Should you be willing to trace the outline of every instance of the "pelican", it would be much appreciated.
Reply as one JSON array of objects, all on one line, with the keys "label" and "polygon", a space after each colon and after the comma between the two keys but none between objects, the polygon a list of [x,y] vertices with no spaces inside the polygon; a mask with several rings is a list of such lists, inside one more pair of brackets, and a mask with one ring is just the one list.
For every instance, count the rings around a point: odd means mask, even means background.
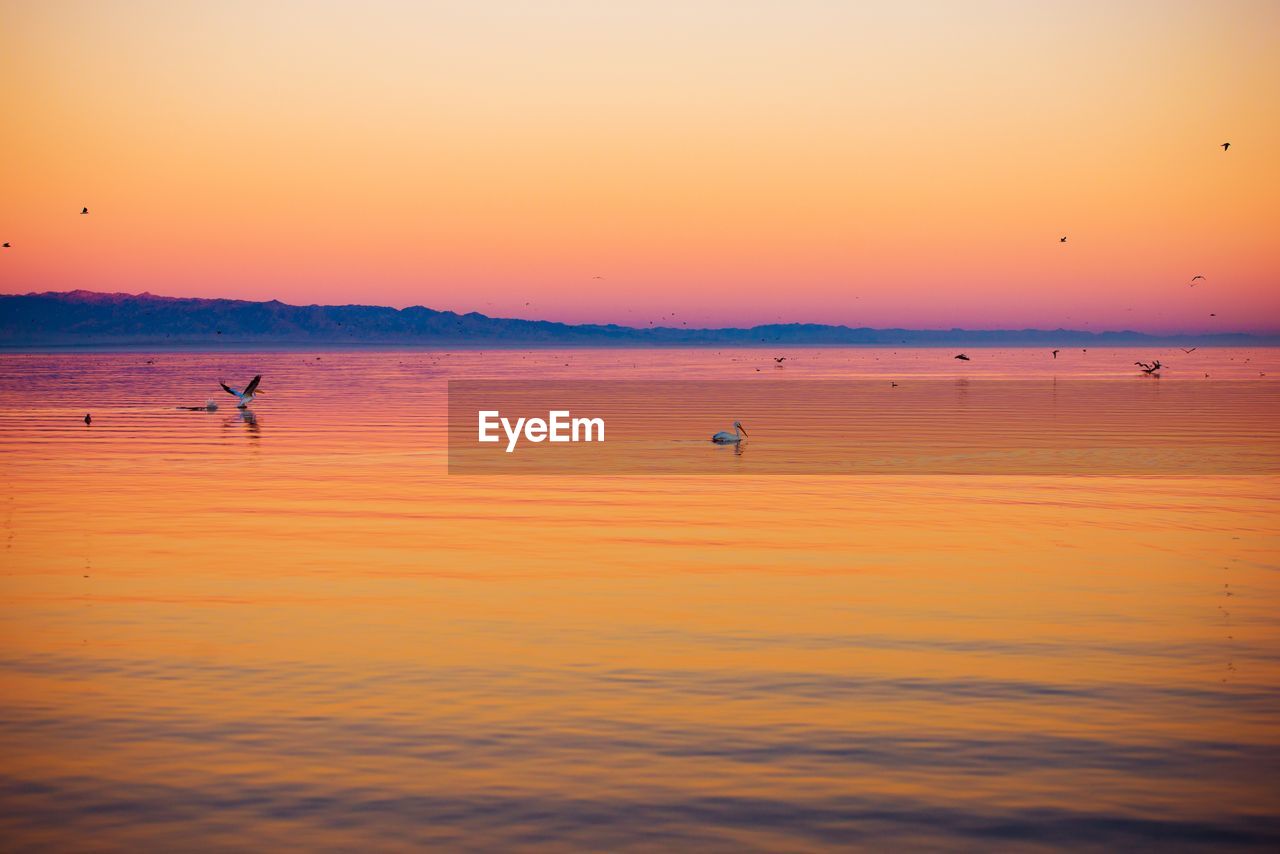
[{"label": "pelican", "polygon": [[718,432],[711,437],[711,442],[719,444],[736,444],[740,443],[742,437],[749,436],[739,421],[733,422],[734,432],[722,431]]},{"label": "pelican", "polygon": [[261,379],[261,375],[257,375],[253,379],[246,387],[243,392],[227,385],[223,382],[219,381],[220,386],[228,393],[238,398],[240,401],[237,408],[246,410],[257,394],[262,393],[257,391],[259,383]]}]

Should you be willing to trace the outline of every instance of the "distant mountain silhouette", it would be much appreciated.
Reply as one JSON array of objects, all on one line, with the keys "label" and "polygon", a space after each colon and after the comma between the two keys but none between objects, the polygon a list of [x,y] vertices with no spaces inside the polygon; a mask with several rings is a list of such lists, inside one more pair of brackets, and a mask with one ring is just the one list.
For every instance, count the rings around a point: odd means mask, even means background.
[{"label": "distant mountain silhouette", "polygon": [[644,328],[495,318],[476,313],[459,314],[416,306],[403,309],[375,306],[293,306],[275,300],[264,302],[222,299],[174,298],[148,294],[108,294],[79,290],[69,292],[0,296],[0,347],[89,346],[192,346],[209,344],[271,347],[363,345],[430,346],[590,346],[915,345],[1108,345],[1175,343],[1254,345],[1280,343],[1280,336],[1261,336],[1236,333],[1158,336],[1129,331],[1095,333],[1070,330],[919,330],[857,328],[817,324],[774,324],[745,328],[702,329],[659,327]]}]

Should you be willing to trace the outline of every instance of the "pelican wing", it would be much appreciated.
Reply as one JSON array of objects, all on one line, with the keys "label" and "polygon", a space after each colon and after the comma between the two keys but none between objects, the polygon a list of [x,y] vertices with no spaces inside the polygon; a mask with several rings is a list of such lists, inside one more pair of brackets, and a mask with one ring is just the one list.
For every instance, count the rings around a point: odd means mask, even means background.
[{"label": "pelican wing", "polygon": [[244,394],[247,396],[254,394],[261,380],[261,375],[256,375],[246,388]]},{"label": "pelican wing", "polygon": [[231,387],[220,381],[219,380],[219,385],[229,394],[233,396],[240,397],[241,393],[237,390]]}]

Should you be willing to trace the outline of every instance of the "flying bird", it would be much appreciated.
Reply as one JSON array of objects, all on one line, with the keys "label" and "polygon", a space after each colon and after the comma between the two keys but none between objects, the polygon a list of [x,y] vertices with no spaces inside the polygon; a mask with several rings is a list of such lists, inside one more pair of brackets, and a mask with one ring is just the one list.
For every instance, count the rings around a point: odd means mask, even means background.
[{"label": "flying bird", "polygon": [[227,385],[223,382],[219,381],[220,386],[228,393],[238,398],[240,401],[237,408],[246,409],[253,400],[256,395],[262,393],[257,390],[261,379],[261,375],[256,375],[250,383],[241,391]]},{"label": "flying bird", "polygon": [[1063,236],[1059,238],[1061,244],[1067,242],[1067,236]]},{"label": "flying bird", "polygon": [[1193,288],[1194,284],[1197,280],[1206,280],[1204,275],[1197,275],[1192,278],[1190,283]]},{"label": "flying bird", "polygon": [[784,361],[785,361],[786,357],[774,357],[774,359],[775,363],[780,364]]},{"label": "flying bird", "polygon": [[82,215],[87,215],[89,212],[87,207],[82,207],[81,214]]},{"label": "flying bird", "polygon": [[1231,143],[1229,142],[1225,142],[1221,144],[1221,146],[1224,151],[1227,151],[1231,145]]},{"label": "flying bird", "polygon": [[1162,367],[1161,362],[1157,359],[1150,364],[1140,361],[1133,363],[1142,369],[1144,373],[1149,375],[1156,374]]},{"label": "flying bird", "polygon": [[742,438],[748,435],[739,421],[733,421],[734,432],[721,431],[714,434],[711,438],[712,442],[718,444],[738,444]]},{"label": "flying bird", "polygon": [[1189,354],[1199,348],[1193,347],[1189,349],[1184,348],[1180,348],[1184,353]]},{"label": "flying bird", "polygon": [[1056,359],[1059,352],[1060,352],[1057,348],[1052,351],[1053,358]]},{"label": "flying bird", "polygon": [[4,242],[2,248],[11,248],[11,246],[9,242]]},{"label": "flying bird", "polygon": [[961,353],[953,357],[954,359],[966,361],[970,361],[970,357],[965,354]]}]

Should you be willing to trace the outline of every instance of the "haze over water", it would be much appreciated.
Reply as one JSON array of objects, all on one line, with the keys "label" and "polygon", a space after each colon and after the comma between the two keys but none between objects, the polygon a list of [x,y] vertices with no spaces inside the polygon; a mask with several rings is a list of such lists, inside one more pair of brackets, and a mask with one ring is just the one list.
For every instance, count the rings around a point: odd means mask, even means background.
[{"label": "haze over water", "polygon": [[[710,850],[802,850],[855,845],[989,848],[1059,846],[1275,847],[1280,841],[1280,576],[1280,479],[1276,475],[1167,477],[827,476],[469,477],[445,474],[447,379],[749,379],[760,366],[772,382],[791,379],[1094,379],[1117,383],[1242,383],[1249,414],[1276,412],[1280,350],[1121,351],[975,350],[963,365],[941,350],[792,350],[780,371],[767,351],[114,353],[0,356],[0,835],[14,849],[400,848],[431,843],[455,849],[699,847]],[[255,420],[244,420],[215,381],[240,382],[264,374]],[[1160,381],[1140,376],[1132,362],[1158,356],[1172,366]],[[217,413],[177,411],[209,398],[221,403]],[[1277,458],[1271,432],[1253,450]],[[729,411],[705,432],[730,427]]]}]

